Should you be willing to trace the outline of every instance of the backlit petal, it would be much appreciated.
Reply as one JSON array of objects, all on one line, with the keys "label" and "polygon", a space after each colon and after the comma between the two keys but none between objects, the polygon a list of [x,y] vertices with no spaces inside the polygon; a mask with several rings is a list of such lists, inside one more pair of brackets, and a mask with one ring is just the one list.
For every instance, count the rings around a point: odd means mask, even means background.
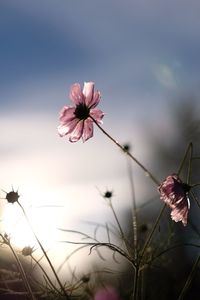
[{"label": "backlit petal", "polygon": [[61,137],[62,137],[70,133],[74,130],[77,125],[79,121],[79,120],[75,118],[75,119],[72,120],[72,121],[65,123],[61,123],[58,127],[58,132]]},{"label": "backlit petal", "polygon": [[87,141],[87,140],[93,136],[93,121],[90,119],[88,119],[84,121],[84,127],[82,137],[83,142]]},{"label": "backlit petal", "polygon": [[89,105],[90,108],[93,108],[97,106],[100,100],[101,96],[99,91],[96,91],[93,93],[93,97]]},{"label": "backlit petal", "polygon": [[94,88],[94,82],[85,82],[84,85],[83,90],[83,94],[85,97],[85,104],[89,107],[90,107],[93,100]]},{"label": "backlit petal", "polygon": [[104,113],[99,109],[94,108],[96,109],[91,109],[90,111],[90,115],[100,124],[104,123],[102,121],[103,116],[104,118]]},{"label": "backlit petal", "polygon": [[189,186],[183,183],[176,173],[171,175],[167,177],[161,184],[158,189],[160,193],[160,198],[172,209],[171,214],[171,218],[176,222],[182,221],[183,225],[186,226],[187,224],[188,210],[189,212],[190,205],[188,197],[188,191]]},{"label": "backlit petal", "polygon": [[75,105],[77,105],[81,103],[84,103],[84,98],[85,98],[82,92],[80,84],[76,83],[72,85],[70,89],[70,93],[69,96],[72,101]]},{"label": "backlit petal", "polygon": [[171,216],[172,220],[174,220],[176,222],[182,221],[183,225],[185,226],[187,225],[187,221],[189,208],[188,202],[186,198],[184,198],[173,210],[172,208]]},{"label": "backlit petal", "polygon": [[76,118],[74,114],[75,110],[75,108],[74,107],[70,107],[64,106],[60,113],[60,122],[63,124],[65,124],[71,121],[75,118]]},{"label": "backlit petal", "polygon": [[71,142],[77,142],[81,137],[83,133],[84,125],[84,121],[82,120],[80,121],[79,121],[73,131],[71,132],[69,140]]}]

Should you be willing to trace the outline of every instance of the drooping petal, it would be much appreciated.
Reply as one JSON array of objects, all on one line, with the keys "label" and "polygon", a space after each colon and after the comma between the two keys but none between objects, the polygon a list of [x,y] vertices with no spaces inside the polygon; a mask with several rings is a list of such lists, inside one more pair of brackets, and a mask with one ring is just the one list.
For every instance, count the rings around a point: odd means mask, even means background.
[{"label": "drooping petal", "polygon": [[85,97],[85,102],[86,106],[90,107],[93,100],[94,88],[94,82],[84,82],[83,93],[83,94]]},{"label": "drooping petal", "polygon": [[158,189],[160,193],[160,198],[172,209],[171,214],[171,218],[176,222],[182,221],[183,225],[186,226],[187,224],[188,210],[189,212],[190,205],[188,197],[188,192],[190,188],[187,184],[183,183],[180,178],[176,174],[172,174],[165,179],[159,187]]},{"label": "drooping petal", "polygon": [[77,125],[79,121],[79,120],[75,118],[75,119],[72,120],[72,121],[65,123],[61,123],[58,127],[58,132],[61,137],[62,137],[70,133],[74,130]]},{"label": "drooping petal", "polygon": [[93,121],[90,119],[86,119],[84,122],[84,127],[82,137],[83,142],[87,141],[87,140],[93,136]]},{"label": "drooping petal", "polygon": [[61,124],[65,124],[71,121],[76,118],[74,112],[75,112],[75,108],[73,107],[64,106],[60,113],[60,120]]},{"label": "drooping petal", "polygon": [[175,174],[174,174],[167,176],[167,177],[162,183],[159,188],[160,196],[161,194],[161,199],[172,208],[173,208],[177,201],[185,197],[185,192],[183,186],[183,184],[179,177]]},{"label": "drooping petal", "polygon": [[71,86],[69,96],[72,101],[75,105],[77,105],[81,103],[84,103],[85,98],[82,92],[80,84],[76,83]]},{"label": "drooping petal", "polygon": [[84,125],[84,120],[80,120],[82,121],[79,121],[73,131],[71,132],[69,140],[71,142],[77,142],[81,137],[83,133]]},{"label": "drooping petal", "polygon": [[93,108],[95,109],[91,109],[90,111],[90,115],[94,118],[97,123],[101,124],[103,123],[102,120],[103,116],[104,118],[104,113],[99,109]]},{"label": "drooping petal", "polygon": [[171,214],[171,218],[176,222],[182,221],[183,225],[185,226],[187,225],[187,221],[189,208],[189,200],[185,197],[178,203],[177,203],[176,207],[172,209]]}]

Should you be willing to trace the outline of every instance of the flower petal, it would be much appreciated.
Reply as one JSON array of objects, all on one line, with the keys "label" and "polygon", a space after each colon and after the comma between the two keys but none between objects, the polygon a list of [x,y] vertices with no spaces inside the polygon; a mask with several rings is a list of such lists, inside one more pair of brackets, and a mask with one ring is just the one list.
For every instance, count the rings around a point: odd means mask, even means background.
[{"label": "flower petal", "polygon": [[94,82],[84,82],[83,93],[83,94],[85,97],[85,102],[86,106],[90,107],[93,100],[94,88]]},{"label": "flower petal", "polygon": [[64,106],[60,113],[60,122],[63,124],[65,124],[71,121],[75,118],[76,118],[74,112],[75,112],[75,108],[73,107]]},{"label": "flower petal", "polygon": [[93,97],[89,105],[90,108],[93,108],[97,106],[100,100],[101,96],[101,95],[99,91],[95,91],[93,95]]},{"label": "flower petal", "polygon": [[79,121],[77,118],[73,119],[72,121],[64,123],[61,123],[58,127],[58,132],[61,137],[62,137],[70,133],[74,130],[77,125]]},{"label": "flower petal", "polygon": [[172,209],[171,214],[171,218],[176,222],[182,221],[183,225],[186,226],[187,224],[188,210],[189,212],[190,205],[188,197],[188,190],[189,186],[188,186],[182,182],[180,178],[176,174],[172,174],[165,179],[159,187],[158,189],[160,193],[160,198]]},{"label": "flower petal", "polygon": [[86,119],[84,122],[84,127],[82,137],[83,142],[87,141],[87,140],[93,136],[93,121],[90,119]]},{"label": "flower petal", "polygon": [[72,85],[70,89],[70,93],[69,96],[73,103],[77,105],[81,103],[84,103],[85,98],[82,92],[80,84],[76,83]]},{"label": "flower petal", "polygon": [[71,133],[69,140],[71,142],[77,142],[81,137],[83,133],[84,125],[84,120],[80,120],[82,121],[79,121],[74,129]]},{"label": "flower petal", "polygon": [[161,196],[159,197],[172,208],[175,206],[177,201],[180,200],[185,197],[185,192],[183,186],[183,184],[179,177],[175,174],[171,174],[173,175],[168,176],[162,183],[159,188],[158,187]]},{"label": "flower petal", "polygon": [[187,225],[187,221],[189,208],[189,203],[187,199],[188,198],[185,198],[181,200],[171,212],[171,218],[176,222],[182,221],[183,225],[185,226]]},{"label": "flower petal", "polygon": [[98,109],[94,108],[96,109],[91,109],[90,111],[90,115],[94,118],[97,123],[101,124],[103,123],[102,120],[103,116],[104,118],[104,113],[99,109]]}]

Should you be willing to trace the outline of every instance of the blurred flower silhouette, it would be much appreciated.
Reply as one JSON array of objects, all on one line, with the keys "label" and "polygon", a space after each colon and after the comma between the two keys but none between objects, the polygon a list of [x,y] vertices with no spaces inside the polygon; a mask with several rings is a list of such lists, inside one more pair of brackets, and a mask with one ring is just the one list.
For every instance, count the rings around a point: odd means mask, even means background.
[{"label": "blurred flower silhouette", "polygon": [[96,108],[100,100],[100,91],[94,91],[94,82],[85,82],[82,91],[80,84],[76,83],[72,85],[69,96],[72,101],[75,105],[74,107],[68,106],[64,106],[60,113],[60,124],[58,127],[58,131],[61,137],[66,136],[64,135],[69,135],[69,142],[76,142],[82,137],[83,142],[84,142],[93,136],[93,123],[94,119],[97,123],[101,124],[104,113],[100,110]]},{"label": "blurred flower silhouette", "polygon": [[28,256],[32,255],[33,251],[33,247],[27,246],[23,248],[22,251],[22,255],[24,256]]},{"label": "blurred flower silhouette", "polygon": [[160,193],[160,198],[172,209],[171,214],[171,218],[176,222],[182,221],[183,225],[186,226],[187,224],[188,212],[190,207],[190,203],[188,197],[188,193],[190,189],[190,186],[182,182],[180,178],[176,174],[172,174],[167,177],[158,188]]},{"label": "blurred flower silhouette", "polygon": [[95,295],[94,300],[120,300],[120,298],[116,290],[115,289],[110,287],[111,288],[102,289],[98,291],[97,292]]}]

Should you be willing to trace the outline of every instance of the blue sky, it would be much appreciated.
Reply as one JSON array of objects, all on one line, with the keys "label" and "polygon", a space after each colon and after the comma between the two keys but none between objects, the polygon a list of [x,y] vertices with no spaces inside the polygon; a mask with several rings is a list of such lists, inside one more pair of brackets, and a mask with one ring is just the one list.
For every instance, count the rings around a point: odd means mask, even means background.
[{"label": "blue sky", "polygon": [[[60,101],[64,88],[67,94],[68,86],[75,81],[94,80],[105,96],[105,102],[109,109],[116,101],[120,110],[125,101],[129,109],[140,106],[140,102],[146,102],[148,98],[155,99],[150,106],[155,107],[158,101],[164,102],[168,96],[184,88],[198,86],[198,61],[200,46],[198,31],[200,21],[198,13],[200,6],[199,1],[115,1],[54,1],[50,0],[38,1],[11,1],[1,1],[0,17],[1,55],[0,61],[1,67],[0,83],[1,87],[1,102],[5,109],[10,107],[24,109],[31,106],[37,110],[38,106],[46,111],[46,104],[52,111],[59,106],[58,99],[46,97],[34,101],[22,98],[27,89],[25,85],[34,85],[33,91],[39,92],[42,87],[51,93],[59,88]],[[14,95],[21,92],[20,100]],[[132,105],[128,104],[132,100]]]},{"label": "blue sky", "polygon": [[[106,210],[97,188],[104,190],[108,187],[115,190],[117,206],[124,207],[128,204],[127,198],[128,192],[126,178],[125,163],[119,152],[95,129],[95,137],[86,143],[70,144],[65,138],[61,139],[57,136],[58,114],[62,106],[69,103],[68,94],[70,85],[75,82],[94,81],[102,96],[100,107],[106,114],[104,120],[104,128],[122,142],[133,141],[136,156],[148,163],[149,153],[143,135],[147,121],[153,124],[159,124],[159,128],[165,130],[169,127],[169,109],[178,96],[191,92],[198,95],[200,73],[199,64],[200,42],[199,34],[200,22],[200,1],[190,1],[122,0],[103,0],[99,1],[89,0],[56,0],[17,0],[1,0],[0,7],[0,124],[1,135],[0,144],[1,188],[8,191],[12,184],[21,191],[22,201],[28,206],[40,203],[64,205],[63,219],[54,212],[56,226],[76,226],[80,219],[101,219],[100,209],[106,217]],[[48,211],[45,216],[51,215],[46,222],[47,229],[53,217]],[[41,218],[42,222],[44,217],[42,213]],[[144,187],[141,198],[145,192]]]}]

